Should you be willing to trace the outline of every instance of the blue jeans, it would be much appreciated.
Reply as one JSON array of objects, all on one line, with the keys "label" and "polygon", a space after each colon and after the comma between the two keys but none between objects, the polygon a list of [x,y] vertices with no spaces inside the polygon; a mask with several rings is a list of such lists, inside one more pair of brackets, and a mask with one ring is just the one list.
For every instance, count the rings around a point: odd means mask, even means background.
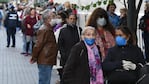
[{"label": "blue jeans", "polygon": [[[26,49],[26,41],[27,43],[26,39],[26,35],[24,33],[22,38],[23,42],[23,50],[22,48],[23,51],[22,52],[26,53],[27,52]],[[32,52],[32,43],[30,43],[30,46],[28,52],[29,53],[31,54]]]},{"label": "blue jeans", "polygon": [[50,84],[51,77],[52,67],[54,67],[50,65],[38,64],[39,76],[39,84]]}]

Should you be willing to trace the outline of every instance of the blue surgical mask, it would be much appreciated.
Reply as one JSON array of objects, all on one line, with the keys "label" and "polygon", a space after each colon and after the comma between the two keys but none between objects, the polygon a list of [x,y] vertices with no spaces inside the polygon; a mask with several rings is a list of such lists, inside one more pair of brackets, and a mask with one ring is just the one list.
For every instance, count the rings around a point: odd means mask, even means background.
[{"label": "blue surgical mask", "polygon": [[86,38],[84,39],[86,43],[86,44],[90,46],[94,44],[95,43],[95,39],[91,38],[93,39]]},{"label": "blue surgical mask", "polygon": [[127,41],[124,37],[120,36],[117,36],[116,39],[116,44],[119,46],[125,46],[127,42]]}]

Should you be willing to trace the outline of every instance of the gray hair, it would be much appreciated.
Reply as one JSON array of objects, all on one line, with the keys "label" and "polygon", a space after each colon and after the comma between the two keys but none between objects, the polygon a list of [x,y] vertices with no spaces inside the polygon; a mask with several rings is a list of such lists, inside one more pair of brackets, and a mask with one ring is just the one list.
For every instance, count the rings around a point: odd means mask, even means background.
[{"label": "gray hair", "polygon": [[83,36],[86,32],[86,30],[90,29],[95,31],[96,29],[94,27],[90,26],[85,26],[87,27],[83,28],[82,33]]},{"label": "gray hair", "polygon": [[49,18],[52,12],[50,9],[47,9],[43,11],[42,14],[42,19],[44,23],[48,18],[48,16]]}]

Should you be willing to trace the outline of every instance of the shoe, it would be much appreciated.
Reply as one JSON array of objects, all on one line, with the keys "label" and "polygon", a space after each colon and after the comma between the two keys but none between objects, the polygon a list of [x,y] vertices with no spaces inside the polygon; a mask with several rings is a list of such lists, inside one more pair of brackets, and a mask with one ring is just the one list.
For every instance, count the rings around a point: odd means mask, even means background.
[{"label": "shoe", "polygon": [[28,56],[30,54],[26,53],[25,52],[24,56]]},{"label": "shoe", "polygon": [[22,53],[19,53],[23,55],[27,53],[25,52],[21,52]]},{"label": "shoe", "polygon": [[10,46],[13,47],[15,47],[15,45]]},{"label": "shoe", "polygon": [[9,46],[10,45],[5,46],[8,48]]}]

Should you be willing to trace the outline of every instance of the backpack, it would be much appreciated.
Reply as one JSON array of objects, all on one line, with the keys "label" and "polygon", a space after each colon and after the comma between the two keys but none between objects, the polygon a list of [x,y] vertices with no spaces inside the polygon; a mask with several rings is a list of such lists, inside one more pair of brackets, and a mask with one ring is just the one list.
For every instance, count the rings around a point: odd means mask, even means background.
[{"label": "backpack", "polygon": [[139,76],[139,80],[135,83],[138,84],[148,84],[149,82],[148,78],[149,80],[149,65],[147,64],[146,64],[140,69]]}]

